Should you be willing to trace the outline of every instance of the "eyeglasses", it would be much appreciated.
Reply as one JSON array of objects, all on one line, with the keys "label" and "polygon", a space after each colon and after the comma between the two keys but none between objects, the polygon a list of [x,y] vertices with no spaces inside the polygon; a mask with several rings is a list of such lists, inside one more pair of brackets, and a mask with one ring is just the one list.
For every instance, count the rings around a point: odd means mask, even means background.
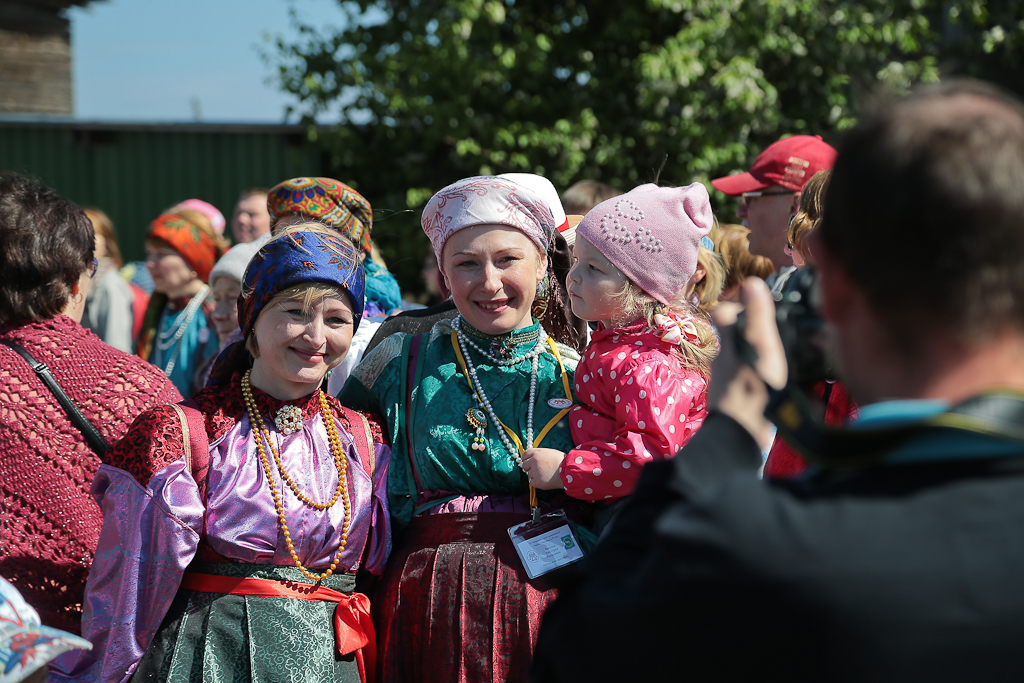
[{"label": "eyeglasses", "polygon": [[793,191],[769,192],[759,191],[753,191],[749,192],[745,192],[741,194],[741,203],[746,204],[750,203],[750,200],[755,198],[768,196],[787,195],[795,194],[796,193]]},{"label": "eyeglasses", "polygon": [[99,263],[97,258],[93,258],[91,262],[87,267],[90,279],[94,278],[97,272]]}]

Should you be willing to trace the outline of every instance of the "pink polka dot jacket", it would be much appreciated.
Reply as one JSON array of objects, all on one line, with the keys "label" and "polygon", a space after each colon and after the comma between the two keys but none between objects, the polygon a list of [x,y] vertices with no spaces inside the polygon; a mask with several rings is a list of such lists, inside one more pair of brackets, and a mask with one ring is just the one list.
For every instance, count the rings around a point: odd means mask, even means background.
[{"label": "pink polka dot jacket", "polygon": [[600,330],[594,334],[575,373],[574,387],[577,403],[569,413],[573,442],[579,446],[565,454],[560,473],[566,492],[576,498],[591,501],[615,499],[628,495],[634,490],[642,467],[649,461],[670,459],[695,434],[705,420],[707,379],[694,368],[682,368],[671,352],[672,346],[641,322],[625,327]]}]

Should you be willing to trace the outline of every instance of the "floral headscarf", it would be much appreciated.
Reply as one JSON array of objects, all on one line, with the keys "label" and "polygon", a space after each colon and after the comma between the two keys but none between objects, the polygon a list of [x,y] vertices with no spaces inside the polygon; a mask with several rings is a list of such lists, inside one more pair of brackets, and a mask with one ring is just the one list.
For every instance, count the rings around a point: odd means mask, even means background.
[{"label": "floral headscarf", "polygon": [[268,194],[268,207],[272,224],[287,215],[299,215],[319,220],[345,235],[365,253],[370,253],[370,234],[372,226],[372,207],[364,197],[347,185],[334,179],[301,177],[285,181],[272,188]]},{"label": "floral headscarf", "polygon": [[208,282],[209,274],[221,253],[218,246],[208,234],[182,216],[174,213],[167,213],[159,216],[151,222],[148,237],[159,239],[167,243],[180,253],[186,262],[204,283]]},{"label": "floral headscarf", "polygon": [[296,285],[311,282],[317,282],[335,286],[348,292],[352,300],[355,328],[357,329],[363,312],[365,293],[365,278],[363,266],[351,245],[337,235],[314,232],[296,231],[271,240],[252,258],[245,273],[242,292],[238,304],[239,327],[246,337],[252,332],[259,314],[275,295]]},{"label": "floral headscarf", "polygon": [[461,180],[437,192],[428,203],[423,212],[421,222],[424,231],[432,243],[438,262],[442,261],[441,254],[444,244],[451,235],[461,229],[478,225],[493,224],[511,227],[521,231],[536,244],[541,253],[546,253],[557,231],[551,211],[546,201],[534,191],[526,186],[501,177],[479,176]]}]

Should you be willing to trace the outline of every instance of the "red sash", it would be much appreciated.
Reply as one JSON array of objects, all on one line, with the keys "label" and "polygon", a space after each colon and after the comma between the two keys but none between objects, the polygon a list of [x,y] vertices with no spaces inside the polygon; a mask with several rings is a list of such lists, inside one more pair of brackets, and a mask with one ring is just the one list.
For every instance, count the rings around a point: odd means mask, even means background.
[{"label": "red sash", "polygon": [[185,571],[180,588],[190,590],[215,593],[263,597],[287,598],[311,601],[337,602],[334,617],[334,630],[337,651],[343,656],[354,652],[362,681],[366,683],[373,683],[375,674],[376,645],[374,631],[370,615],[370,601],[366,595],[359,593],[349,595],[324,587],[315,587],[308,584],[288,583],[271,579],[231,577],[190,572]]}]

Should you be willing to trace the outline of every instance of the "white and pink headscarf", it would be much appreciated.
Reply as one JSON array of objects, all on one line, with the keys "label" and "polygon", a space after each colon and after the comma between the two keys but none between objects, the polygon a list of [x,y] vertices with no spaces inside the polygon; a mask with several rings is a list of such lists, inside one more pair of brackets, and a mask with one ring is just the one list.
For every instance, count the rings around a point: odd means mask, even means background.
[{"label": "white and pink headscarf", "polygon": [[556,230],[552,212],[544,198],[526,186],[501,177],[479,176],[461,180],[437,192],[426,205],[421,218],[422,227],[431,242],[439,264],[444,244],[451,235],[461,229],[479,225],[494,224],[510,227],[521,231],[536,244],[542,253],[546,253]]}]

